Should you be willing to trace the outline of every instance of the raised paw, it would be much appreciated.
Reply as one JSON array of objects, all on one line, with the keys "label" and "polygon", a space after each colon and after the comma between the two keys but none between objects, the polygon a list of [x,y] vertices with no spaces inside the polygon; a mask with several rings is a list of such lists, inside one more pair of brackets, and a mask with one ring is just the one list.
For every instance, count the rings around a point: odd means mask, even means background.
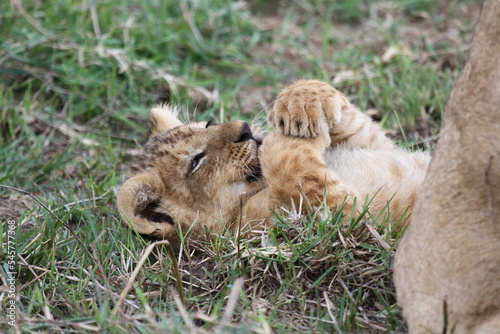
[{"label": "raised paw", "polygon": [[329,128],[340,122],[343,107],[349,103],[345,97],[337,90],[327,83],[315,80],[300,80],[285,88],[279,95],[273,108],[270,112],[268,117],[271,124],[280,132],[284,134],[299,137],[314,137],[323,132],[328,132]]}]

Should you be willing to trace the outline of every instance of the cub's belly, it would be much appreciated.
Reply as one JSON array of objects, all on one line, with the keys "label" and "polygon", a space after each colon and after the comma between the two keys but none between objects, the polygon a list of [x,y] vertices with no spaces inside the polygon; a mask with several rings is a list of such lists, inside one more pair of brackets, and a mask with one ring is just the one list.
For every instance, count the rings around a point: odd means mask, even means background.
[{"label": "cub's belly", "polygon": [[327,151],[324,156],[327,165],[345,187],[352,189],[362,197],[358,200],[372,199],[372,206],[376,207],[377,211],[386,205],[388,201],[394,201],[401,207],[414,201],[415,195],[424,179],[430,158],[429,154],[422,152],[408,152],[401,149],[388,151],[352,150],[335,149]]}]

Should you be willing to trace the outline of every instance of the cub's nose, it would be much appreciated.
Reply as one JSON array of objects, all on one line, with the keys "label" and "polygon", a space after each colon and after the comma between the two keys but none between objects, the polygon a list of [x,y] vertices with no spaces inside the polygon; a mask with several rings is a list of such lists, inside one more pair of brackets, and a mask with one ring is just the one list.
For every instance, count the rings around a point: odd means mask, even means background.
[{"label": "cub's nose", "polygon": [[252,133],[250,127],[248,123],[244,122],[242,126],[240,134],[238,138],[235,142],[235,143],[244,142],[253,139]]}]

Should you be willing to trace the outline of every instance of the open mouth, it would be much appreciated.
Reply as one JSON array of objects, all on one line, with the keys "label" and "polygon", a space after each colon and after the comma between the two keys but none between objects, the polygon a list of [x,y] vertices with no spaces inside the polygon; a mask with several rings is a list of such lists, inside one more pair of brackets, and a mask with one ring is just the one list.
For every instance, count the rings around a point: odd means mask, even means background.
[{"label": "open mouth", "polygon": [[255,141],[256,145],[256,155],[253,162],[251,163],[249,167],[250,167],[251,171],[247,177],[247,182],[254,182],[259,180],[263,178],[263,174],[259,158],[259,147],[261,146],[262,142],[263,141],[258,141],[253,138],[251,138]]},{"label": "open mouth", "polygon": [[253,166],[252,165],[251,173],[246,177],[246,181],[249,182],[254,182],[260,180],[263,176],[262,170],[260,164],[258,163]]},{"label": "open mouth", "polygon": [[255,150],[255,156],[252,160],[247,166],[249,171],[246,177],[246,181],[250,183],[251,182],[255,182],[263,178],[263,174],[258,156],[259,148],[262,144],[262,140],[257,140],[253,135],[250,126],[246,123],[245,123],[239,140],[235,142],[241,142],[250,140],[256,144],[251,145],[252,149]]}]

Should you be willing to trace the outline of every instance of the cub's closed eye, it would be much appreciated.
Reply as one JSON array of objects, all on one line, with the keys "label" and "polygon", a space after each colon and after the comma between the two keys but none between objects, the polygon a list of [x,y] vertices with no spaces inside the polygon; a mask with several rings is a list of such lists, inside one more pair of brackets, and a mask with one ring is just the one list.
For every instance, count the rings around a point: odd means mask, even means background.
[{"label": "cub's closed eye", "polygon": [[198,154],[192,159],[191,164],[191,172],[194,172],[200,165],[201,161],[205,156],[205,152],[204,154],[203,152]]}]

